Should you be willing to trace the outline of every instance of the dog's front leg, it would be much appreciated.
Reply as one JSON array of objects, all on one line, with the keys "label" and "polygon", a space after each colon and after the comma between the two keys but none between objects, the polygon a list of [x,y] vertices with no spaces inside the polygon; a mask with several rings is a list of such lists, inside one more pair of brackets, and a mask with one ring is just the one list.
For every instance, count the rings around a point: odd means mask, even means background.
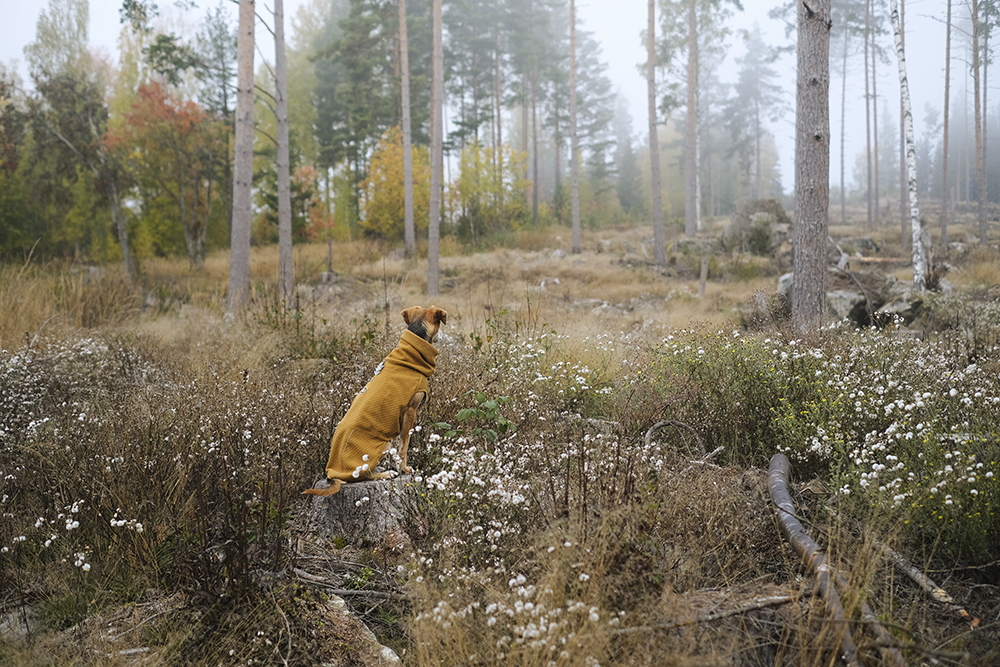
[{"label": "dog's front leg", "polygon": [[410,435],[415,419],[416,411],[422,403],[425,397],[425,392],[416,392],[405,409],[402,426],[400,434],[401,443],[400,450],[401,470],[407,474],[412,473],[412,469],[407,465],[407,453]]}]

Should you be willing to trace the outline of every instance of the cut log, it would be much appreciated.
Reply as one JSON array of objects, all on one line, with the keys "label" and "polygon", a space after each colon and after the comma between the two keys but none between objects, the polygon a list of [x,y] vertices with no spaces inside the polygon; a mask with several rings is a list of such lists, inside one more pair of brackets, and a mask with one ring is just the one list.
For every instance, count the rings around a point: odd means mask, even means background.
[{"label": "cut log", "polygon": [[[381,541],[392,534],[401,537],[407,535],[404,529],[407,518],[417,516],[416,503],[423,485],[417,483],[412,475],[403,475],[394,479],[348,483],[343,485],[337,494],[324,497],[314,496],[306,517],[307,523],[321,536],[327,538],[339,538],[350,544],[367,544]],[[327,484],[325,479],[316,483],[316,488],[324,488]]]}]

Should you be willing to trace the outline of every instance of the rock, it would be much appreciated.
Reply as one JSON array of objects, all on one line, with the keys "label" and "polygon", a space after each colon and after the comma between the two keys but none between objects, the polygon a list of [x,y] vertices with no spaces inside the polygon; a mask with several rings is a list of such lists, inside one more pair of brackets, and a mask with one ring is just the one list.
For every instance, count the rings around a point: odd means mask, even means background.
[{"label": "rock", "polygon": [[551,257],[554,259],[560,259],[566,257],[566,252],[560,248],[552,252]]},{"label": "rock", "polygon": [[605,302],[594,308],[591,312],[592,315],[599,316],[615,317],[620,316],[623,314],[622,310],[618,307],[611,305]]},{"label": "rock", "polygon": [[940,278],[938,282],[938,287],[939,291],[943,294],[953,294],[955,290],[954,286],[951,282],[944,278]]},{"label": "rock", "polygon": [[542,289],[546,289],[550,285],[560,285],[560,280],[556,277],[543,277],[540,282],[539,287]]},{"label": "rock", "polygon": [[866,306],[867,300],[863,295],[847,290],[836,290],[826,294],[827,306],[832,315],[838,320],[848,319],[857,324],[867,322]]},{"label": "rock", "polygon": [[846,253],[851,254],[857,257],[874,255],[879,252],[880,247],[876,241],[867,237],[857,237],[853,238],[840,239],[840,246]]},{"label": "rock", "polygon": [[756,255],[773,256],[775,250],[790,238],[791,221],[781,204],[776,199],[750,199],[737,202],[729,224],[723,231],[722,244],[726,250],[747,250]]},{"label": "rock", "polygon": [[[337,494],[324,497],[315,496],[306,517],[307,522],[322,537],[342,538],[346,543],[363,544],[381,542],[386,539],[401,540],[406,534],[404,528],[408,520],[418,515],[416,504],[422,484],[418,484],[412,475],[403,475],[394,479],[349,483],[343,485]],[[317,483],[316,488],[326,488],[326,479]]]},{"label": "rock", "polygon": [[880,320],[888,321],[897,317],[902,318],[903,322],[907,324],[912,323],[916,318],[922,305],[923,299],[917,295],[911,294],[908,296],[900,296],[892,299],[879,308],[876,314]]},{"label": "rock", "polygon": [[790,272],[778,277],[777,293],[786,296],[791,301],[794,282],[794,273]]}]

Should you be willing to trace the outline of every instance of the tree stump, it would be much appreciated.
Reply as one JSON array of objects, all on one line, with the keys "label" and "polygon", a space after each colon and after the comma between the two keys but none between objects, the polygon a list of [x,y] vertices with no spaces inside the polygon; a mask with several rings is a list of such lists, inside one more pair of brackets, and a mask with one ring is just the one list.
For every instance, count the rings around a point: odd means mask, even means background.
[{"label": "tree stump", "polygon": [[[323,538],[340,538],[351,544],[365,544],[384,541],[387,536],[406,538],[406,521],[418,517],[417,503],[422,485],[415,482],[413,475],[402,475],[393,479],[345,483],[337,494],[325,497],[315,496],[306,517],[308,524]],[[324,478],[316,483],[315,488],[326,488],[328,484]]]}]

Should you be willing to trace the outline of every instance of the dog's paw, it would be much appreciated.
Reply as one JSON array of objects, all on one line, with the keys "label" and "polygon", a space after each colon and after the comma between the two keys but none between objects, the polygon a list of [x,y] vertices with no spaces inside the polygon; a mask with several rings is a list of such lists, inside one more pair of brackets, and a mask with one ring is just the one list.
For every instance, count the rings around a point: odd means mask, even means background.
[{"label": "dog's paw", "polygon": [[408,475],[413,473],[413,469],[410,467],[406,465],[402,465],[401,468],[403,473]]}]

